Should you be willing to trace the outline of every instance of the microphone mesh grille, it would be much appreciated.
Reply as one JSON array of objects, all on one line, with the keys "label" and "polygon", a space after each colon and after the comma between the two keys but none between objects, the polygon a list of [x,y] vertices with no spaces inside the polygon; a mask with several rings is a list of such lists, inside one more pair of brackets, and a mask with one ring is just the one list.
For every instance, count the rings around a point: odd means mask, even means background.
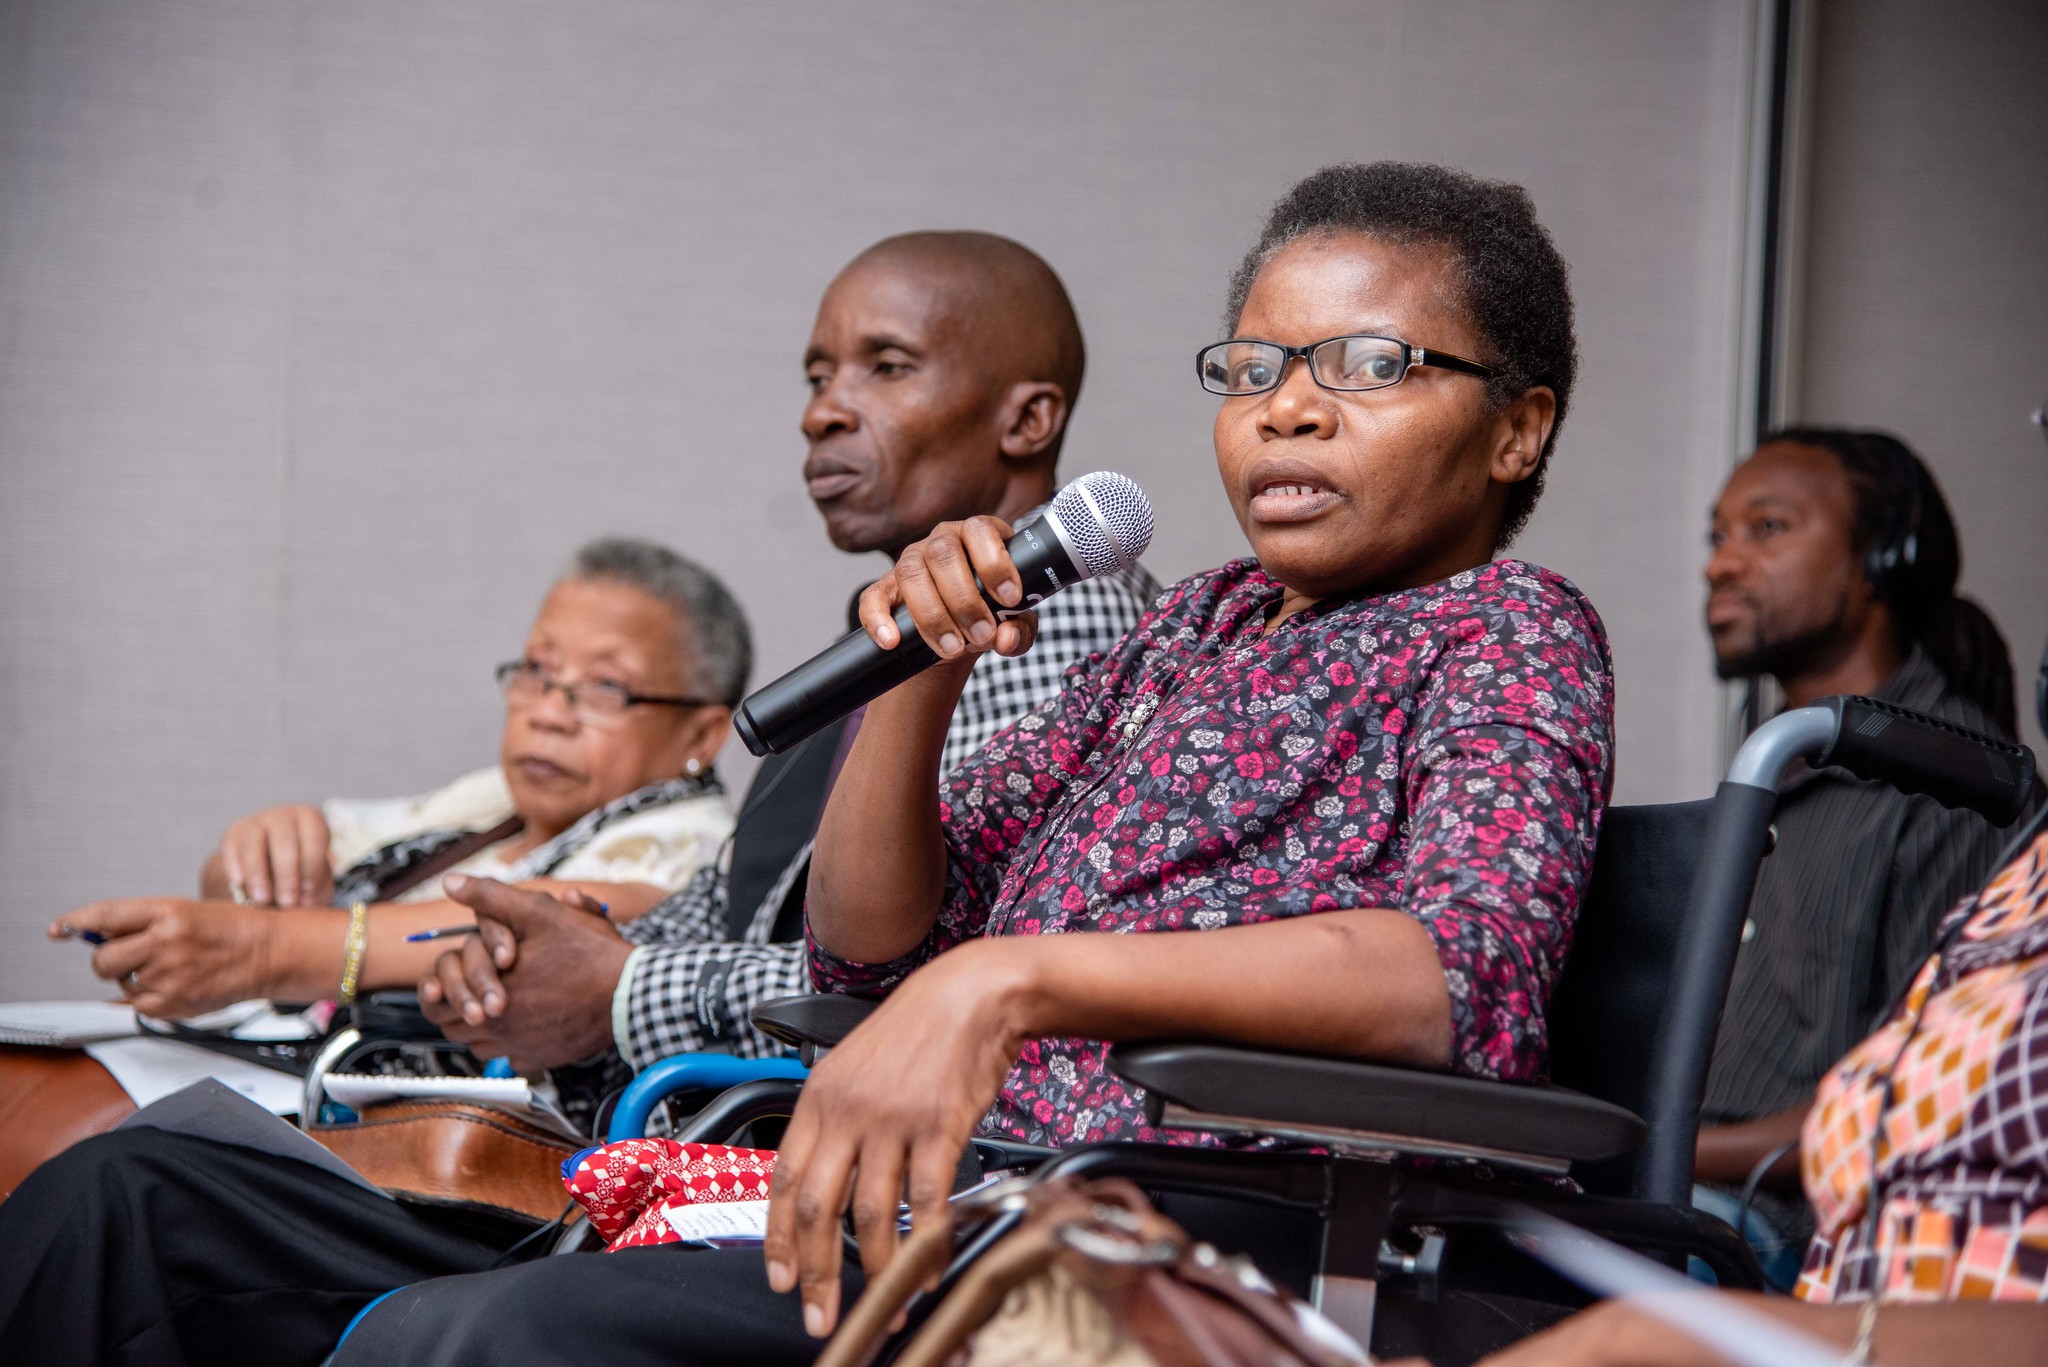
[{"label": "microphone mesh grille", "polygon": [[1072,551],[1082,561],[1080,567],[1089,579],[1115,573],[1134,565],[1148,547],[1154,531],[1153,513],[1148,500],[1135,481],[1114,472],[1097,472],[1079,478],[1060,490],[1051,509],[1073,540]]}]

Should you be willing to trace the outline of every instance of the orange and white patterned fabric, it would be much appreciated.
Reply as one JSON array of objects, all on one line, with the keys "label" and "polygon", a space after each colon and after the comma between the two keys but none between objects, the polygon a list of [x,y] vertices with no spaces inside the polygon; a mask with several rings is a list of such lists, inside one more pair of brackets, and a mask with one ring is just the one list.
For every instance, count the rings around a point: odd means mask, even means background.
[{"label": "orange and white patterned fabric", "polygon": [[664,1216],[669,1207],[706,1202],[758,1201],[767,1199],[776,1156],[773,1151],[656,1139],[633,1139],[608,1143],[576,1154],[563,1163],[564,1184],[606,1242],[607,1251],[681,1240]]},{"label": "orange and white patterned fabric", "polygon": [[[1875,1290],[1883,1301],[2048,1300],[2048,833],[2042,834],[2001,871],[1979,899],[1965,899],[1944,924],[1945,950],[1921,969],[1901,1007],[1824,1078],[1802,1135],[1802,1176],[1819,1225],[1794,1294],[1815,1302],[1864,1300]],[[1877,1184],[1882,1197],[1874,1250],[1866,1245],[1873,1141],[1888,1070],[1893,1090],[1877,1146]]]}]

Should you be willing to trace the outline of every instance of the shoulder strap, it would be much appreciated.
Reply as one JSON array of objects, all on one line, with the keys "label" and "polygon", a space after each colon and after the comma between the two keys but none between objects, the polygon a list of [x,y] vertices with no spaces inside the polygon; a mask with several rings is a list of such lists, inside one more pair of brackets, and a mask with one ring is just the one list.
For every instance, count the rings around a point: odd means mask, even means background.
[{"label": "shoulder strap", "polygon": [[523,819],[515,814],[488,830],[470,833],[450,842],[417,863],[403,869],[376,889],[376,896],[379,901],[390,901],[466,860],[482,850],[511,837],[523,829]]},{"label": "shoulder strap", "polygon": [[762,902],[816,832],[832,775],[832,767],[844,726],[844,721],[826,727],[786,755],[770,757],[758,770],[736,823],[727,886],[727,932],[734,941],[743,940]]}]

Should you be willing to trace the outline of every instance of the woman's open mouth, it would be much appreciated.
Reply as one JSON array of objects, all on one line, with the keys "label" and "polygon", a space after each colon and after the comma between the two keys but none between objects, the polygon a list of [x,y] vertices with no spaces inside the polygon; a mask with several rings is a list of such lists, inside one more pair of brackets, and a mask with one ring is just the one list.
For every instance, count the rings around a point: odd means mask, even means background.
[{"label": "woman's open mouth", "polygon": [[1296,481],[1275,480],[1265,483],[1251,498],[1249,511],[1255,520],[1269,523],[1306,521],[1317,517],[1337,501],[1338,495],[1317,485]]}]

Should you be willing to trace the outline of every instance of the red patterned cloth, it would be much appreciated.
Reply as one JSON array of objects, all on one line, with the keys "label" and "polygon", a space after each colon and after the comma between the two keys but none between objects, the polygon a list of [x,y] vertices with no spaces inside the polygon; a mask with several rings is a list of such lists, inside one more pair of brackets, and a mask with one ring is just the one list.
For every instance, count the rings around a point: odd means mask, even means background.
[{"label": "red patterned cloth", "polygon": [[671,1207],[698,1203],[766,1200],[776,1158],[774,1151],[656,1139],[631,1139],[587,1149],[564,1164],[565,1186],[606,1242],[608,1251],[680,1240],[663,1215]]}]

